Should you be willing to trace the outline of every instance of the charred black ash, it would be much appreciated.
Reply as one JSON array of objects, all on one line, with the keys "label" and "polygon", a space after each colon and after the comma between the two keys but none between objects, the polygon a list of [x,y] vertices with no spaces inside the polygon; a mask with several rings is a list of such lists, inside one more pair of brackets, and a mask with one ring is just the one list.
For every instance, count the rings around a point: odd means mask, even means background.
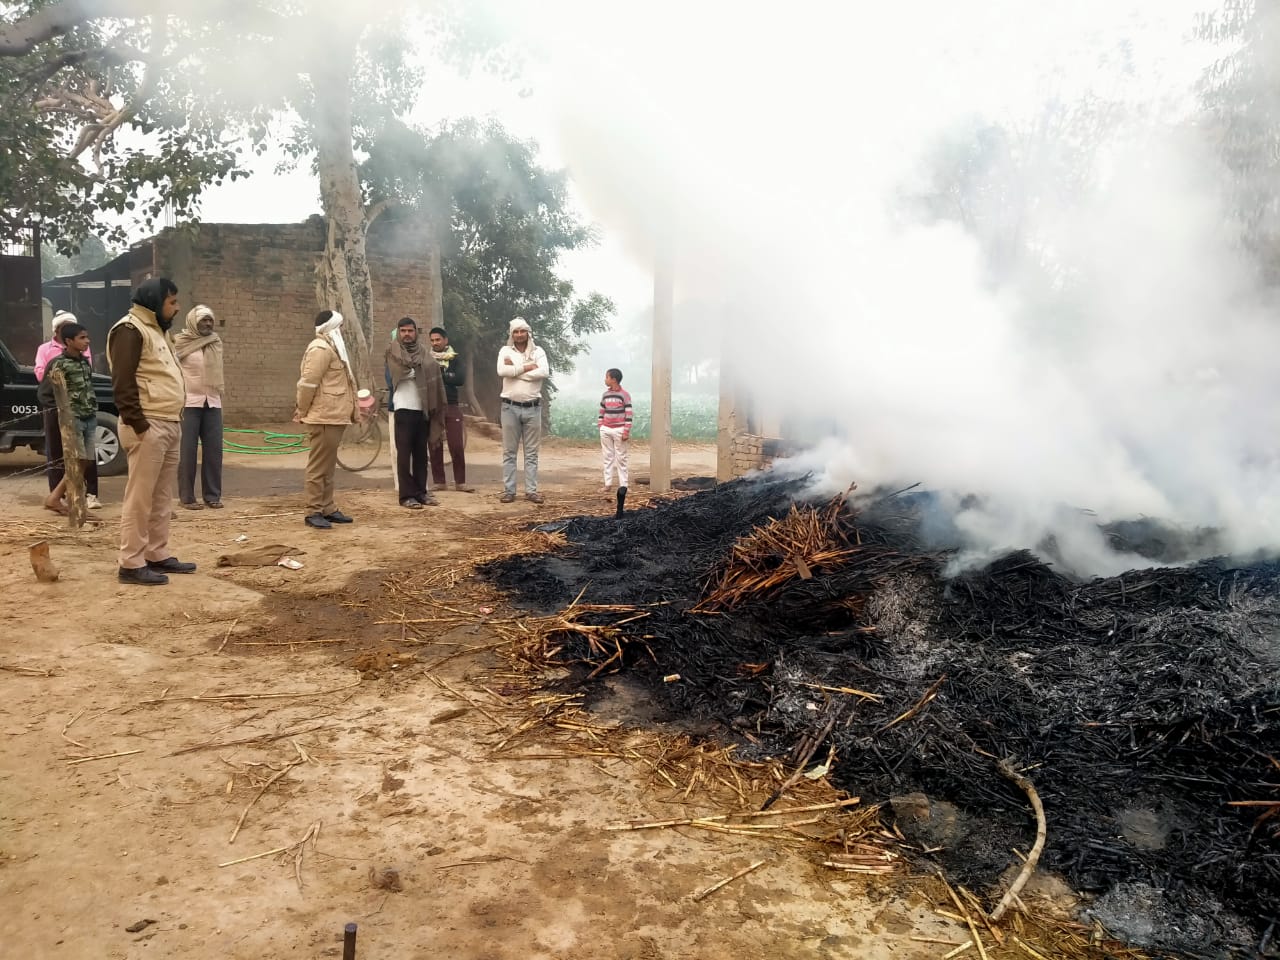
[{"label": "charred black ash", "polygon": [[[959,883],[990,891],[1016,848],[1027,850],[1035,832],[1025,795],[995,771],[998,759],[1009,758],[1028,773],[1044,801],[1049,838],[1041,863],[1093,900],[1089,909],[1114,934],[1139,946],[1199,957],[1255,956],[1280,912],[1280,818],[1258,802],[1280,800],[1280,564],[1216,560],[1080,582],[1062,575],[1027,551],[1011,553],[981,569],[945,578],[948,553],[925,550],[912,497],[887,498],[835,512],[826,501],[806,505],[830,517],[830,538],[813,562],[760,545],[747,560],[759,589],[740,589],[731,605],[709,603],[740,543],[763,525],[786,517],[805,490],[803,481],[736,482],[614,519],[576,518],[565,529],[569,547],[551,556],[514,557],[491,565],[485,573],[526,604],[551,611],[567,605],[586,587],[583,602],[641,606],[650,616],[632,624],[622,669],[648,686],[668,717],[713,724],[722,739],[738,741],[745,754],[787,756],[839,715],[821,755],[834,746],[833,783],[876,803],[923,795],[955,813],[913,836]],[[588,660],[591,651],[570,641],[564,657]]]}]

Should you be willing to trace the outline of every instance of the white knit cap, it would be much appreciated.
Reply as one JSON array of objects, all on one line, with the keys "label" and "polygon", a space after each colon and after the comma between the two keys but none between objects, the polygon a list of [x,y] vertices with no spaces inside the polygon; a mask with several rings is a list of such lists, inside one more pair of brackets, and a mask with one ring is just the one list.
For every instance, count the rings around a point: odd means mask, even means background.
[{"label": "white knit cap", "polygon": [[531,332],[531,328],[527,321],[521,317],[516,317],[509,323],[509,333],[513,333],[518,329],[523,329]]},{"label": "white knit cap", "polygon": [[55,332],[62,326],[67,323],[78,322],[77,317],[73,314],[67,311],[60,311],[52,318],[52,328]]}]

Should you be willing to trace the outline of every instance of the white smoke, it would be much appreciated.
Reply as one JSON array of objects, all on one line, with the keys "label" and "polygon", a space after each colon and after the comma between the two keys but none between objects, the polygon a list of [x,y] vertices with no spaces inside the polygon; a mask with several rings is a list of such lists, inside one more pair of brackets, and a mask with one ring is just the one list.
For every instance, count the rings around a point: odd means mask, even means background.
[{"label": "white smoke", "polygon": [[[663,246],[676,258],[678,295],[729,304],[732,376],[778,419],[821,418],[839,423],[831,442],[791,466],[819,472],[831,488],[913,483],[955,494],[955,527],[968,536],[974,555],[1054,541],[1055,560],[1081,571],[1106,572],[1134,565],[1135,558],[1110,554],[1097,523],[1149,515],[1190,527],[1221,527],[1233,551],[1280,545],[1275,448],[1280,387],[1270,368],[1280,342],[1253,274],[1237,251],[1221,187],[1227,176],[1186,121],[1192,84],[1212,52],[1187,44],[1196,4],[1090,2],[1053,9],[989,0],[978,4],[925,3],[880,10],[801,2],[765,15],[736,4],[649,4],[623,15],[610,5],[557,3],[511,12],[515,31],[542,44],[531,76],[560,120],[562,153],[595,218],[629,237],[635,257],[648,261]],[[1037,266],[993,277],[977,238],[958,226],[908,216],[902,203],[940,138],[976,117],[1003,124],[1031,123],[1049,98],[1069,105],[1087,96],[1123,106],[1124,121],[1109,128],[1093,163],[1090,189],[1058,190],[1057,169],[1024,170],[1016,189],[1046,188],[1020,228],[1040,255]]]}]

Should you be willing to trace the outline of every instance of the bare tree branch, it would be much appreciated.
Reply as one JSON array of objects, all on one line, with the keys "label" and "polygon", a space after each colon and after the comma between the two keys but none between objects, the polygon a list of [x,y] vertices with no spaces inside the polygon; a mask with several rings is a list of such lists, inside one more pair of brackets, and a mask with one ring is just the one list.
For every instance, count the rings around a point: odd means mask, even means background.
[{"label": "bare tree branch", "polygon": [[113,109],[100,122],[88,125],[81,130],[77,143],[68,156],[72,159],[77,158],[84,150],[93,144],[95,158],[100,166],[101,147],[116,129],[134,115],[147,100],[155,88],[158,63],[148,62],[142,82],[129,101],[118,110]]}]

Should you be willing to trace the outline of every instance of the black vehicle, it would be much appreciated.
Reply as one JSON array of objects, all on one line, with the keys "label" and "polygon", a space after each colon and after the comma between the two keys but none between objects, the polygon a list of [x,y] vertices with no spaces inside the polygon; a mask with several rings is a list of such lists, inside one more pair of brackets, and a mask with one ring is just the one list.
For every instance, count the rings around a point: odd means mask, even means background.
[{"label": "black vehicle", "polygon": [[[45,441],[42,416],[37,396],[38,383],[32,366],[19,364],[7,347],[0,341],[0,453],[12,452],[15,448],[25,446],[43,453]],[[99,474],[106,476],[122,474],[127,470],[127,461],[118,433],[118,411],[114,401],[110,377],[103,374],[92,373],[93,384],[98,403],[96,446]]]}]

